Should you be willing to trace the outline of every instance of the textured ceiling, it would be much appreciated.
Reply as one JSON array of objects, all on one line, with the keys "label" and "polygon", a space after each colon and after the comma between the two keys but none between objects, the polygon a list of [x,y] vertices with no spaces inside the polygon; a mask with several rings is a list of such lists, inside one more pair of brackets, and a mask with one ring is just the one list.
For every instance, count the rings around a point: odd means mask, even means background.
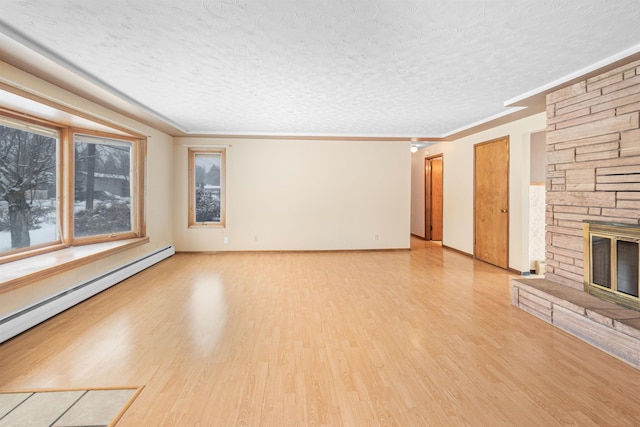
[{"label": "textured ceiling", "polygon": [[146,110],[183,133],[222,134],[376,136],[391,137],[439,137],[506,111],[505,102],[640,44],[640,3],[636,0],[543,1],[513,0],[502,1],[306,0],[219,1],[203,0],[4,0],[0,17],[0,33],[98,86]]}]

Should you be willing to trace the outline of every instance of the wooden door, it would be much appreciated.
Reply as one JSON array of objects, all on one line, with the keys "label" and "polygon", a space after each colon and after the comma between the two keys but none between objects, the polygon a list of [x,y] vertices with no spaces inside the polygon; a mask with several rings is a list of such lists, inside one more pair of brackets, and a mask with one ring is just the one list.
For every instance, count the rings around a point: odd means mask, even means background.
[{"label": "wooden door", "polygon": [[441,241],[443,237],[443,160],[441,155],[425,159],[425,238],[428,240],[434,240]]},{"label": "wooden door", "polygon": [[508,198],[509,186],[509,137],[502,138],[478,144],[474,146],[474,236],[474,254],[476,258],[506,269],[508,265],[509,202]]}]

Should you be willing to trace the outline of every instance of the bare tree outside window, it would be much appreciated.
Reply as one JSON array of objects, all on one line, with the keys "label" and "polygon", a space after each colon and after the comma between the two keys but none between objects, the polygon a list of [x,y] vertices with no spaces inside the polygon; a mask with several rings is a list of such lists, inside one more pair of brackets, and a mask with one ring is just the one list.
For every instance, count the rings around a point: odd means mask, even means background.
[{"label": "bare tree outside window", "polygon": [[100,235],[132,231],[131,176],[131,164],[133,144],[129,142],[81,135],[76,134],[74,142],[74,157],[75,161],[74,186],[74,236],[81,237]]},{"label": "bare tree outside window", "polygon": [[0,264],[37,256],[53,251],[74,246],[99,244],[119,240],[146,238],[144,202],[146,139],[120,130],[110,133],[91,128],[81,129],[46,119],[4,110],[0,112]]},{"label": "bare tree outside window", "polygon": [[195,158],[196,174],[196,222],[220,222],[220,217],[220,155],[214,154],[197,154]]},{"label": "bare tree outside window", "polygon": [[41,128],[35,125],[16,123],[12,125],[8,123],[0,122],[0,253],[46,243],[55,242],[58,238],[57,227],[56,166],[58,139],[57,132],[51,129]]}]

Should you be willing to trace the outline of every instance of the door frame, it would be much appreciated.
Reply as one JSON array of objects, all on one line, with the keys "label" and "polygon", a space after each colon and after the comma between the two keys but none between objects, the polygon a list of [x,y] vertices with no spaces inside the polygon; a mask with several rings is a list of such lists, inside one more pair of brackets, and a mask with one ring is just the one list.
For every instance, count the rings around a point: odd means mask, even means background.
[{"label": "door frame", "polygon": [[[424,158],[424,163],[425,179],[424,183],[425,195],[425,240],[432,240],[432,202],[431,193],[432,195],[431,186],[432,177],[431,168],[431,162],[433,159],[440,158],[442,162],[442,181],[444,184],[444,156],[442,152],[438,154],[429,156]],[[444,198],[444,190],[443,192],[443,200]],[[444,209],[442,205],[440,209]]]},{"label": "door frame", "polygon": [[[506,199],[507,207],[506,245],[506,265],[504,269],[509,270],[510,228],[510,148],[510,138],[509,134],[504,136],[481,142],[473,145],[473,258],[482,261],[487,262],[477,257],[477,241],[476,224],[477,220],[476,215],[476,176],[477,172],[476,167],[476,148],[480,146],[498,142],[496,141],[506,140],[507,146],[507,175],[506,179],[507,191],[507,201]],[[502,266],[496,266],[503,269]]]}]

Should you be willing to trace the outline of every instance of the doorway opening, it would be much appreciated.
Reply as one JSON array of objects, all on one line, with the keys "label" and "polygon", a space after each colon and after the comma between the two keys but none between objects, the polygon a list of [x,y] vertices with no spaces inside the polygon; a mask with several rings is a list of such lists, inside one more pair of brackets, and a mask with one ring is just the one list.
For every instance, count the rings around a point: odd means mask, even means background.
[{"label": "doorway opening", "polygon": [[441,154],[425,158],[425,240],[442,241],[443,237],[443,156]]}]

